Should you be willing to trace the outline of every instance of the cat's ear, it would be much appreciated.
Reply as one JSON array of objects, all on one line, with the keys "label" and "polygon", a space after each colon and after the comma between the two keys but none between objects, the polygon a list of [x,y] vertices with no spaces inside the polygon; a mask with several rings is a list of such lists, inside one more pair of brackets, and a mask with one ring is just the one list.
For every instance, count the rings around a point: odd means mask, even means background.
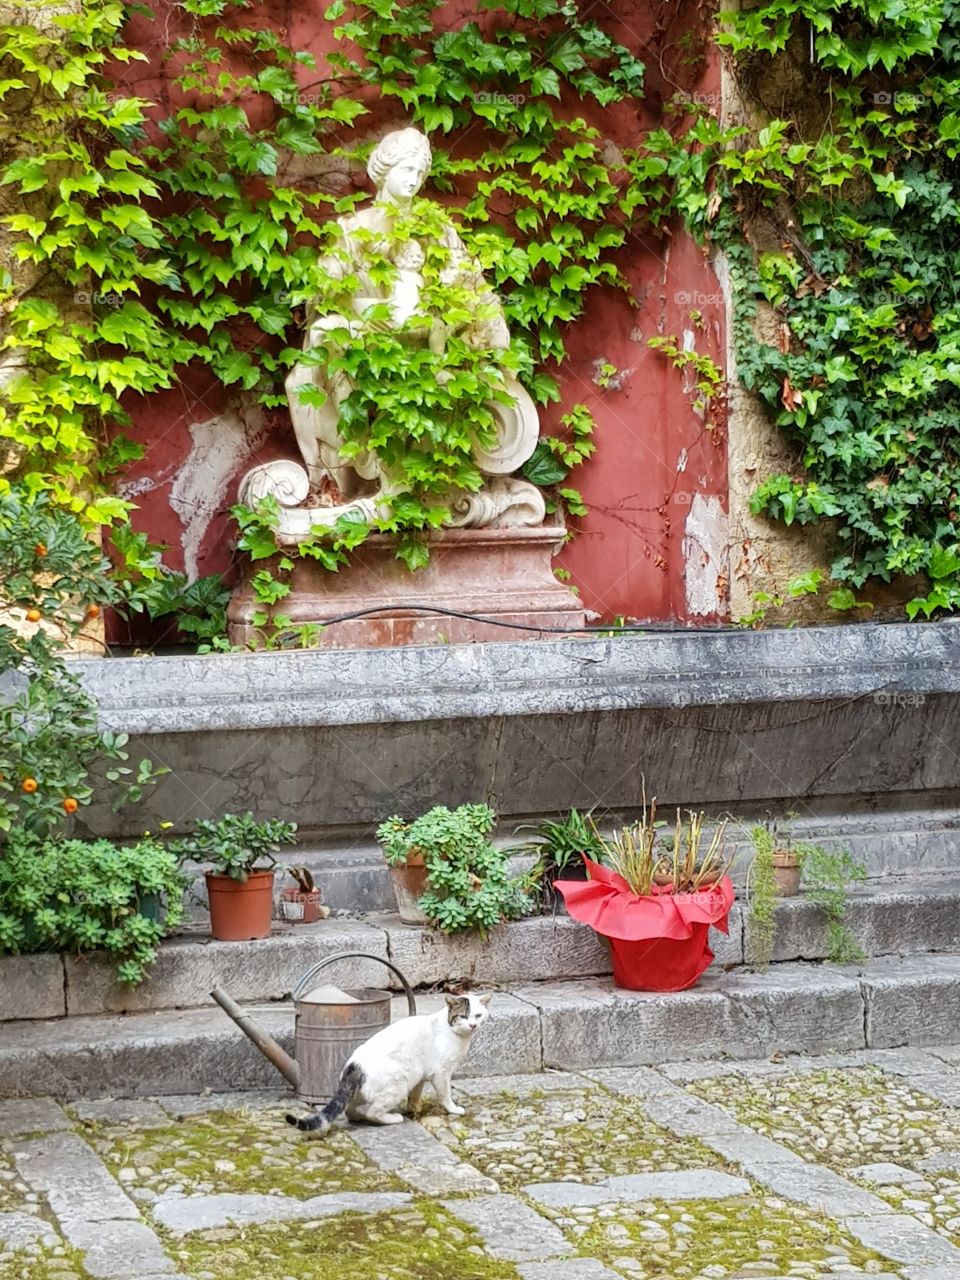
[{"label": "cat's ear", "polygon": [[492,993],[486,993],[478,997],[480,1003],[485,1006],[488,1006],[492,998]]},{"label": "cat's ear", "polygon": [[448,1009],[455,1009],[462,1005],[463,1001],[463,998],[455,995],[447,994],[445,1000]]}]

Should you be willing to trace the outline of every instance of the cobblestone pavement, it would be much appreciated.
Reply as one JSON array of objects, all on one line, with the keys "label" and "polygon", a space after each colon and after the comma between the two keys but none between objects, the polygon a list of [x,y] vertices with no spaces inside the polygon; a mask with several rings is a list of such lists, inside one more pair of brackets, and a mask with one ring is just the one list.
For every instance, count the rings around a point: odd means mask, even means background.
[{"label": "cobblestone pavement", "polygon": [[467,1114],[450,1118],[429,1104],[418,1124],[338,1129],[323,1139],[307,1139],[282,1122],[289,1100],[278,1093],[77,1102],[29,1099],[0,1101],[0,1280],[553,1280],[960,1280],[960,1049],[895,1050],[759,1063],[706,1063],[462,1080],[457,1091]]}]

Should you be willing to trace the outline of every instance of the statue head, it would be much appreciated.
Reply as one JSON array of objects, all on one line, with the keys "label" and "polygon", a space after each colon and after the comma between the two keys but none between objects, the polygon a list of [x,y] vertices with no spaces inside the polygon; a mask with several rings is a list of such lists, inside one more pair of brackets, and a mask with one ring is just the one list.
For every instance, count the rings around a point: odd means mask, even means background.
[{"label": "statue head", "polygon": [[386,134],[371,154],[367,164],[368,175],[377,188],[378,197],[403,202],[415,196],[422,186],[430,167],[432,155],[429,142],[425,135],[412,127]]}]

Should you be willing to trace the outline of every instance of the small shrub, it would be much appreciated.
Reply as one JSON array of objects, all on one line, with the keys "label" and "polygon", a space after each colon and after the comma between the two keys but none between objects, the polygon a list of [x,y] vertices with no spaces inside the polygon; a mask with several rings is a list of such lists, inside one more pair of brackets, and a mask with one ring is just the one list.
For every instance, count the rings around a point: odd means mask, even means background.
[{"label": "small shrub", "polygon": [[508,852],[494,848],[488,837],[496,818],[488,805],[463,805],[452,811],[443,805],[435,807],[410,824],[395,816],[382,823],[376,832],[389,865],[404,864],[410,855],[421,854],[427,870],[428,888],[418,903],[430,923],[448,933],[476,928],[483,935],[502,921],[528,915],[534,905],[524,889],[524,878],[508,875]]},{"label": "small shrub", "polygon": [[108,604],[117,602],[118,592],[109,579],[110,565],[74,514],[52,505],[46,494],[29,495],[21,486],[0,494],[0,844],[18,828],[41,839],[62,829],[71,814],[90,803],[97,785],[127,782],[120,788],[112,787],[118,804],[139,799],[144,785],[166,772],[141,759],[135,773],[127,764],[127,735],[98,729],[96,702],[67,667],[61,653],[65,640],[76,634]]},{"label": "small shrub", "polygon": [[208,863],[213,871],[244,883],[253,870],[265,870],[276,866],[276,856],[282,845],[296,843],[297,824],[277,819],[257,823],[251,812],[241,815],[227,814],[218,820],[202,820],[198,822],[192,835],[171,842],[169,847],[180,859]]},{"label": "small shrub", "polygon": [[181,920],[184,882],[174,855],[149,835],[129,846],[119,846],[106,839],[87,841],[37,837],[21,831],[12,834],[0,858],[0,953],[19,954],[52,951],[83,952],[104,951],[117,963],[117,980],[132,986],[142,981],[155,956],[158,944]]}]

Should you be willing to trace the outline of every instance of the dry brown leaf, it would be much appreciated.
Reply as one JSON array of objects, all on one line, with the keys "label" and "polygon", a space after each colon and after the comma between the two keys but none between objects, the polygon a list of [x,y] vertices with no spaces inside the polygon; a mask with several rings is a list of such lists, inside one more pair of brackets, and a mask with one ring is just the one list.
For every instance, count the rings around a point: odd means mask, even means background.
[{"label": "dry brown leaf", "polygon": [[793,412],[803,404],[803,396],[801,391],[794,388],[791,383],[789,377],[785,377],[783,381],[781,396],[782,402],[784,406],[789,412]]}]

